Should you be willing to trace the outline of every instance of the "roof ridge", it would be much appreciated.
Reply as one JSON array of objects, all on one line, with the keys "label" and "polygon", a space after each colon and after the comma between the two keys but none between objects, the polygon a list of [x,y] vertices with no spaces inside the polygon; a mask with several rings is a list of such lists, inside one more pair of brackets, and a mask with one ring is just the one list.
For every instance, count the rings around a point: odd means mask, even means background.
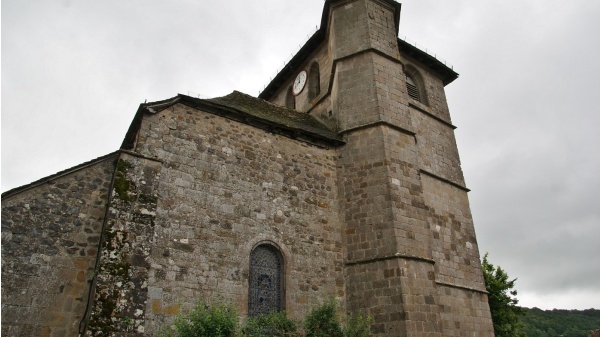
[{"label": "roof ridge", "polygon": [[[291,109],[286,106],[282,106],[262,98],[253,96],[237,90],[235,90],[230,94],[222,97],[224,97],[228,96],[234,93],[238,93],[248,97],[249,98],[256,100],[258,100],[271,106],[275,108],[276,109],[285,111],[302,116],[307,116],[320,122],[320,121],[310,114],[305,112],[300,111],[293,109]],[[324,123],[323,126],[329,129]]]}]

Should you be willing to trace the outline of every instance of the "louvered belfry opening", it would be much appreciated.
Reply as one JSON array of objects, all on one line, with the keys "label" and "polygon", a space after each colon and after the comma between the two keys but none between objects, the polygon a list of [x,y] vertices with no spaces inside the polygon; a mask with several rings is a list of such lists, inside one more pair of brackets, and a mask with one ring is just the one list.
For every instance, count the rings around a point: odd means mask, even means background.
[{"label": "louvered belfry opening", "polygon": [[249,294],[249,303],[248,310],[249,316],[253,317],[263,315],[282,310],[283,286],[282,274],[283,260],[281,253],[273,246],[266,244],[262,244],[254,249],[251,254],[250,261]]},{"label": "louvered belfry opening", "polygon": [[412,77],[408,75],[406,75],[406,82],[408,95],[413,99],[419,101],[420,101],[420,97],[418,88],[416,84]]}]

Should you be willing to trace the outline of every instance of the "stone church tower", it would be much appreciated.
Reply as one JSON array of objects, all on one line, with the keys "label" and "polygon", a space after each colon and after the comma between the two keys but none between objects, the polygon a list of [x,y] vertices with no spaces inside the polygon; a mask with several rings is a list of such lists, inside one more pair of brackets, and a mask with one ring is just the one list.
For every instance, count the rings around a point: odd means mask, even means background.
[{"label": "stone church tower", "polygon": [[326,0],[320,28],[257,98],[236,92],[224,97],[203,100],[183,95],[141,105],[119,151],[2,194],[2,333],[8,335],[71,336],[153,336],[160,326],[172,322],[174,315],[189,308],[199,298],[223,297],[238,306],[243,317],[281,309],[297,320],[325,298],[335,298],[345,312],[359,312],[373,316],[371,331],[377,336],[494,336],[465,184],[443,87],[459,77],[454,71],[426,53],[397,38],[401,5],[391,0]]}]

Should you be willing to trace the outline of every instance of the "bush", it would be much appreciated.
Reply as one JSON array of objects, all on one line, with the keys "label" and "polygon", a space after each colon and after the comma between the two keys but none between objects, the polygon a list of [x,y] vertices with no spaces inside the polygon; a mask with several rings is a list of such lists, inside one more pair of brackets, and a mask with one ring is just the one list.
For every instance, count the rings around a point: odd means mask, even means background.
[{"label": "bush", "polygon": [[304,334],[299,333],[297,324],[286,316],[286,312],[277,312],[248,319],[247,323],[242,328],[238,330],[237,311],[230,305],[219,303],[210,305],[199,303],[186,315],[178,315],[175,320],[173,329],[163,329],[157,336],[164,337],[298,337],[302,336],[309,337],[366,337],[370,336],[369,330],[371,318],[360,315],[349,315],[345,329],[341,326],[335,302],[331,300],[312,310],[304,320]]},{"label": "bush", "polygon": [[370,330],[371,318],[359,314],[357,315],[352,315],[348,317],[347,325],[344,330],[344,337],[366,337],[370,336]]},{"label": "bush", "polygon": [[187,316],[178,315],[174,323],[175,327],[175,331],[164,331],[158,336],[167,337],[235,337],[237,328],[237,311],[230,305],[219,303],[213,305],[209,305],[202,303],[198,303]]},{"label": "bush", "polygon": [[338,318],[336,305],[333,301],[329,301],[309,313],[305,320],[304,326],[305,328],[306,337],[344,337]]},{"label": "bush", "polygon": [[294,337],[298,336],[297,325],[295,322],[287,317],[285,312],[275,312],[273,313],[249,318],[245,326],[242,330],[242,337],[270,337],[274,336],[279,337]]}]

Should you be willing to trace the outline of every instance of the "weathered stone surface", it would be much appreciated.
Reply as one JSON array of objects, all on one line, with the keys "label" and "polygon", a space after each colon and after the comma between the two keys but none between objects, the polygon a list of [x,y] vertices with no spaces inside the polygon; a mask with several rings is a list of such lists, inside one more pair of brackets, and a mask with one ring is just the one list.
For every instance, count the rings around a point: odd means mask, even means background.
[{"label": "weathered stone surface", "polygon": [[105,214],[105,204],[115,160],[114,156],[89,166],[75,170],[16,194],[3,196],[2,203],[2,334],[8,336],[76,336],[88,302],[89,282],[93,275],[99,238]]},{"label": "weathered stone surface", "polygon": [[[186,309],[194,303],[188,299],[210,298],[217,295],[232,299],[245,315],[247,308],[247,282],[250,252],[259,242],[270,241],[280,248],[285,258],[286,290],[285,308],[292,317],[299,318],[322,298],[343,295],[342,247],[337,205],[333,201],[337,199],[335,153],[329,150],[273,134],[181,105],[177,105],[159,115],[149,116],[142,124],[136,150],[147,157],[158,158],[163,162],[158,193],[156,223],[150,261],[151,268],[148,283],[152,290],[153,301],[147,305],[146,315],[148,331],[154,331],[157,326],[173,319],[173,311],[165,310],[183,302]],[[176,133],[166,125],[176,127]]]},{"label": "weathered stone surface", "polygon": [[112,336],[118,333],[127,333],[127,336],[142,336],[145,331],[145,315],[148,293],[148,276],[150,267],[149,256],[153,245],[157,198],[161,167],[161,163],[125,153],[121,153],[117,161],[113,183],[114,189],[108,207],[108,214],[104,231],[101,249],[101,260],[97,271],[94,304],[89,321],[86,326],[87,336]]}]

